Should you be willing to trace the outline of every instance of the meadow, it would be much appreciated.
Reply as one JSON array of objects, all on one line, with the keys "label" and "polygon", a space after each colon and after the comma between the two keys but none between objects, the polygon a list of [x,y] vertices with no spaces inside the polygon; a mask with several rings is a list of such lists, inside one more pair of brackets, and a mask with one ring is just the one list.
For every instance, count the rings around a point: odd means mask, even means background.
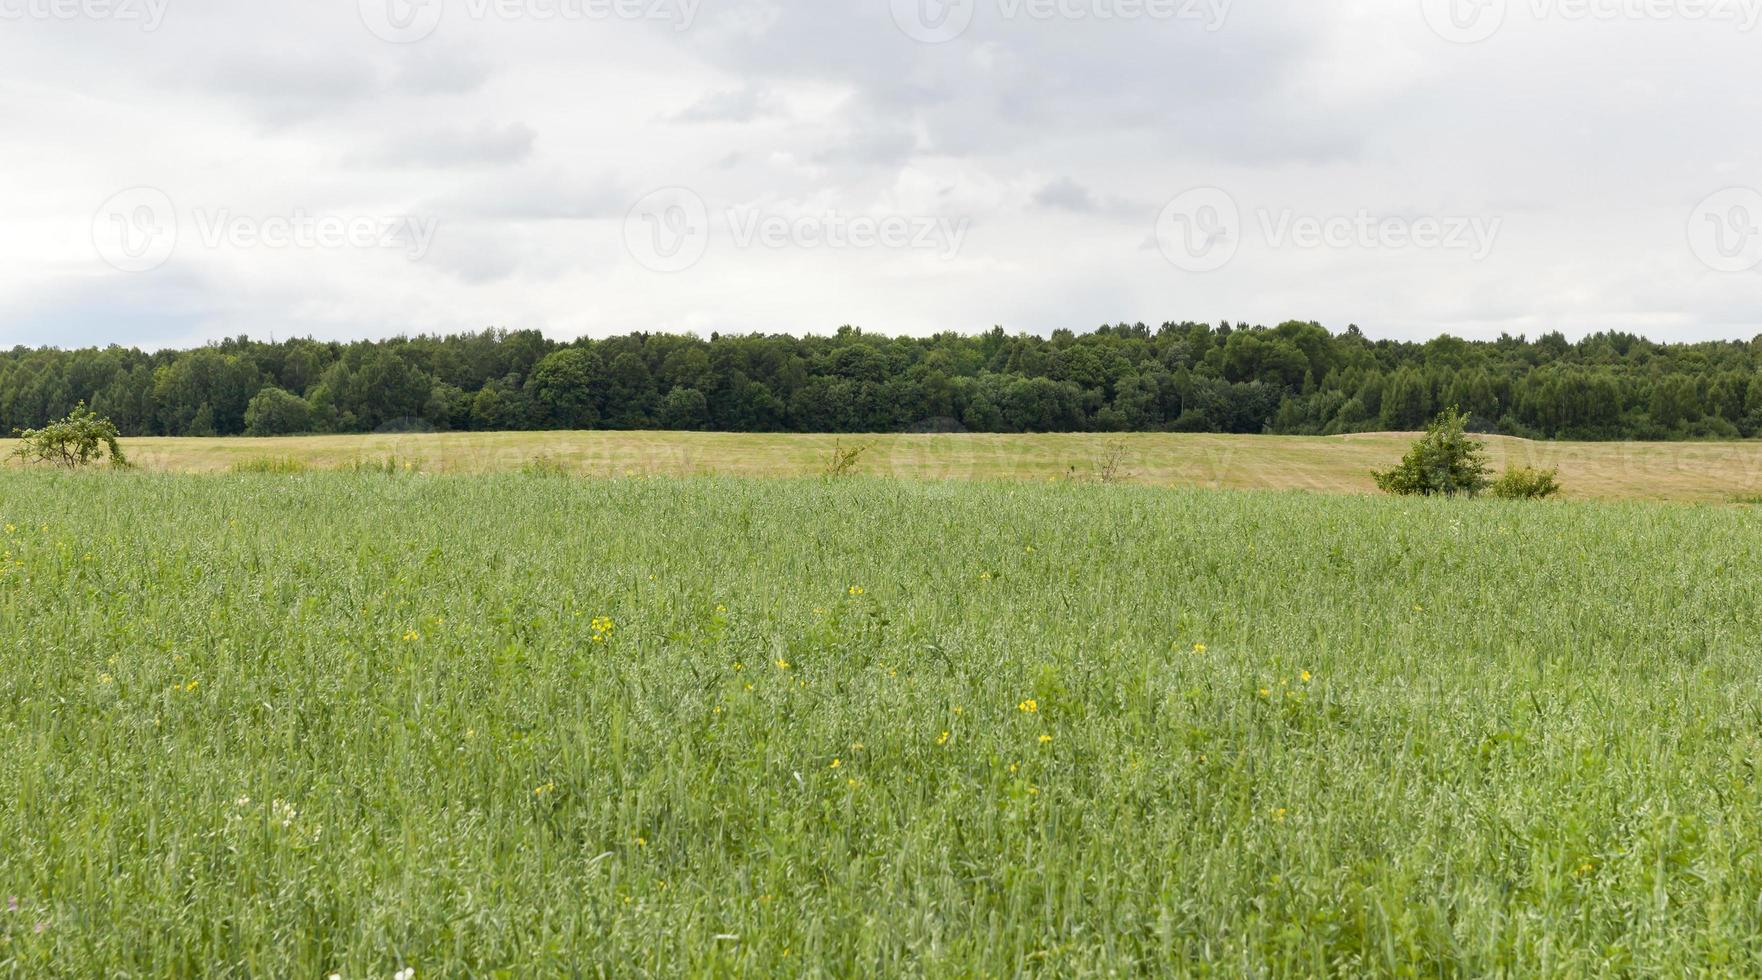
[{"label": "meadow", "polygon": [[[835,446],[867,448],[857,470],[864,475],[929,480],[1093,480],[1111,458],[1122,481],[1160,486],[1374,493],[1370,472],[1400,459],[1414,433],[1371,433],[1337,437],[1182,434],[901,434],[837,436],[595,431],[353,435],[280,438],[144,438],[123,440],[131,459],[145,469],[166,472],[220,472],[278,462],[311,469],[342,469],[392,459],[429,473],[476,474],[517,471],[538,461],[568,473],[589,477],[668,476],[804,477],[820,475]],[[1561,442],[1485,437],[1492,464],[1559,468],[1566,496],[1584,499],[1635,499],[1719,502],[1762,496],[1762,442]]]},{"label": "meadow", "polygon": [[628,478],[588,481],[554,473],[62,474],[0,470],[0,954],[3,975],[447,976],[1616,975],[1762,974],[1762,682],[1753,651],[1761,627],[1762,517],[1750,508],[1618,503],[1524,504],[1044,483]]}]

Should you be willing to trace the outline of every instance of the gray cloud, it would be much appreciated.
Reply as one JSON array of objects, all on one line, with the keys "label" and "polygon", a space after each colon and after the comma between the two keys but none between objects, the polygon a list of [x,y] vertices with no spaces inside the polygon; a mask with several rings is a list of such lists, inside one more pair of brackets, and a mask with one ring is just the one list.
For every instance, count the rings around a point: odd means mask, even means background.
[{"label": "gray cloud", "polygon": [[533,128],[521,123],[510,123],[501,126],[485,125],[470,129],[442,128],[412,131],[389,138],[368,158],[396,166],[461,167],[495,166],[520,163],[531,157],[538,134]]},{"label": "gray cloud", "polygon": [[[804,330],[858,319],[877,331],[1080,327],[1111,320],[1316,318],[1385,337],[1638,328],[1663,339],[1755,334],[1759,274],[1717,272],[1691,250],[1688,231],[1698,202],[1726,187],[1762,188],[1762,92],[1752,82],[1756,37],[1720,23],[1540,20],[1514,3],[1503,31],[1476,44],[1451,44],[1428,27],[1420,0],[1234,2],[1221,26],[1175,20],[1036,19],[1012,0],[978,0],[967,31],[942,45],[912,41],[883,0],[707,0],[688,31],[669,23],[468,18],[454,5],[432,38],[396,45],[375,37],[349,2],[177,0],[158,31],[108,22],[8,22],[0,33],[0,180],[29,191],[0,204],[0,342],[179,342],[246,331],[354,336],[520,322],[564,336],[709,324],[721,329]],[[415,214],[440,222],[428,259],[203,245],[192,239],[197,208],[268,218],[297,211],[343,217]],[[731,206],[784,217],[932,215],[970,223],[958,253],[739,247],[727,234]],[[1266,224],[1357,218],[1409,221],[1456,215],[1503,222],[1497,244],[1479,261],[1455,252],[1269,242]],[[93,252],[93,213],[119,190],[158,187],[183,211],[179,249],[162,270],[131,276],[109,270]],[[639,198],[668,185],[695,191],[710,218],[703,260],[670,276],[651,274],[624,249],[623,222]],[[1237,255],[1213,272],[1190,272],[1167,260],[1158,212],[1194,188],[1224,194],[1240,218]],[[1112,0],[1080,0],[1066,9],[1103,10]]]},{"label": "gray cloud", "polygon": [[674,121],[686,123],[748,123],[782,114],[781,108],[770,93],[750,87],[736,90],[715,92],[705,95],[690,106],[672,117]]}]

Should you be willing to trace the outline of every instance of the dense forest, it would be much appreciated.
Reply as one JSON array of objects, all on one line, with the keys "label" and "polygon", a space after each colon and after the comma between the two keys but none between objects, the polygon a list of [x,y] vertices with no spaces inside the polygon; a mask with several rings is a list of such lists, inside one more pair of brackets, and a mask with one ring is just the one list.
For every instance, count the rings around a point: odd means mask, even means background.
[{"label": "dense forest", "polygon": [[14,349],[0,353],[0,433],[41,425],[85,401],[129,435],[263,435],[401,430],[678,429],[767,432],[872,432],[961,429],[982,432],[1149,431],[1314,434],[1416,429],[1443,406],[1460,406],[1478,430],[1542,438],[1609,439],[1736,438],[1762,434],[1762,340],[1664,345],[1626,334],[1600,333],[1571,344],[1559,333],[1473,342],[1446,336],[1424,343],[1371,340],[1354,327],[1336,335],[1316,323],[1290,322],[1272,328],[1192,323],[1110,325],[1085,334],[1061,330],[1048,337],[990,333],[893,339],[846,327],[832,336],[688,336],[647,333],[562,344],[529,330],[344,343],[299,339],[270,343],[237,338],[189,351]]}]

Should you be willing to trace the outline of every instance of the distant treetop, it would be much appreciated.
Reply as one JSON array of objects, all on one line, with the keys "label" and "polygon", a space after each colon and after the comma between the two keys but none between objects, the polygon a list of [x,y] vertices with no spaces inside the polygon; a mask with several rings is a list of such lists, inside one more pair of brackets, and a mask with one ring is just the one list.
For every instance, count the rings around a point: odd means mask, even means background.
[{"label": "distant treetop", "polygon": [[1617,439],[1741,438],[1762,433],[1762,340],[1665,345],[1624,333],[1599,333],[1572,344],[1559,334],[1471,342],[1447,336],[1423,343],[1369,340],[1353,326],[1338,335],[1310,321],[1268,327],[1189,323],[1108,325],[1084,334],[1061,329],[1048,337],[989,332],[895,339],[845,327],[832,336],[639,334],[570,343],[552,342],[535,331],[503,331],[345,343],[298,339],[269,344],[239,338],[188,351],[14,349],[0,354],[0,432],[41,427],[85,402],[127,436],[587,428],[790,432],[985,431],[1163,431],[1310,434],[1419,429],[1444,407],[1460,406],[1469,430],[1542,438]]}]

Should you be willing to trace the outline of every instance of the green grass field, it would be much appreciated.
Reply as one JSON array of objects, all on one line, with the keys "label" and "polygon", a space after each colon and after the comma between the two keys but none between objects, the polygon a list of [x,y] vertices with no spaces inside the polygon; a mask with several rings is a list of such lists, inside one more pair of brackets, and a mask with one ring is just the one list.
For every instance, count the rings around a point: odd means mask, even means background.
[{"label": "green grass field", "polygon": [[[518,470],[539,456],[567,471],[583,476],[620,477],[628,475],[791,477],[820,475],[835,445],[869,447],[858,468],[865,475],[926,480],[999,480],[1040,481],[1093,476],[1115,442],[1121,447],[1122,475],[1129,482],[1163,486],[1373,493],[1372,469],[1386,469],[1402,456],[1414,434],[1380,433],[1328,438],[1182,434],[910,435],[813,436],[646,432],[524,432],[308,437],[273,439],[129,439],[124,446],[144,469],[172,472],[221,472],[266,460],[290,460],[315,469],[334,469],[394,457],[431,473],[491,473]],[[1491,462],[1559,468],[1567,497],[1717,502],[1762,495],[1762,441],[1730,443],[1588,443],[1538,442],[1496,437],[1487,439]]]},{"label": "green grass field", "polygon": [[1535,505],[1094,485],[522,476],[53,474],[0,471],[0,948],[4,975],[391,977],[587,975],[1656,975],[1762,973],[1762,679],[1754,649],[1762,624],[1762,516],[1749,508],[1593,503]]}]

